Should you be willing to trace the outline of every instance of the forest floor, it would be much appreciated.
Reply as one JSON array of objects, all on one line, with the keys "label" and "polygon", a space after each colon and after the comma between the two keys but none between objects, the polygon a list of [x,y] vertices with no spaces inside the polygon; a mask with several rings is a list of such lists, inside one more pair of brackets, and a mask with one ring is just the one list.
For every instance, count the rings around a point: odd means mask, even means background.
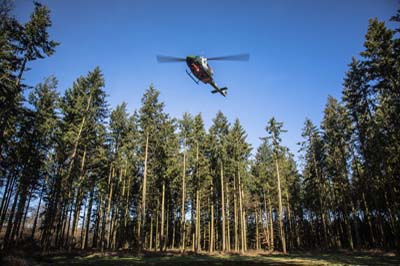
[{"label": "forest floor", "polygon": [[63,254],[55,255],[21,259],[14,257],[9,257],[3,258],[3,265],[41,265],[45,266],[56,265],[76,265],[99,266],[107,266],[116,265],[121,266],[152,265],[156,266],[167,265],[176,266],[181,265],[185,266],[204,265],[202,266],[231,265],[237,266],[242,265],[256,265],[260,266],[265,265],[273,266],[282,265],[289,266],[300,265],[298,266],[310,265],[314,266],[319,265],[381,265],[385,266],[394,265],[400,265],[400,256],[392,252],[376,252],[372,251],[356,252],[329,252],[325,253],[319,252],[296,252],[285,255],[277,253],[272,254],[262,253],[251,253],[243,255],[234,254],[226,255],[217,253],[210,255],[206,253],[200,254],[193,254],[187,253],[183,255],[176,251],[163,252],[165,253],[152,252],[148,252],[142,255],[134,255],[127,253],[116,252],[100,253],[95,253],[88,255],[79,255]]}]

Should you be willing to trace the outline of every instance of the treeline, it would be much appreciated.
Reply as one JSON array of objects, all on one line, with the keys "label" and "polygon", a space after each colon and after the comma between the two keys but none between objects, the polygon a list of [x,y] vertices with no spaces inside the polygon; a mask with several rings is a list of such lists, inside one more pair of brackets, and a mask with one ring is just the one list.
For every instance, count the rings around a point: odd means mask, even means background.
[{"label": "treeline", "polygon": [[[145,91],[140,107],[130,115],[124,102],[111,111],[107,104],[104,79],[99,67],[79,78],[61,96],[57,92],[57,80],[53,76],[32,88],[22,83],[29,61],[52,56],[58,43],[49,39],[48,29],[51,25],[50,12],[45,6],[37,4],[28,22],[22,25],[11,16],[9,1],[4,1],[1,6],[0,101],[1,164],[0,189],[0,239],[2,249],[12,249],[31,241],[44,250],[106,250],[129,249],[137,250],[226,251],[245,252],[250,249],[279,250],[326,248],[398,248],[400,232],[400,49],[399,29],[391,30],[376,19],[371,20],[360,59],[353,59],[344,80],[342,101],[328,97],[320,129],[307,119],[302,133],[301,164],[297,164],[291,152],[280,143],[285,126],[273,118],[267,122],[262,142],[251,157],[252,148],[246,140],[246,132],[237,118],[232,125],[221,111],[217,113],[210,128],[206,131],[201,114],[193,115],[186,113],[179,119],[170,117],[164,110],[164,103],[159,101],[159,92],[152,86]],[[400,11],[392,20],[400,22]]]}]

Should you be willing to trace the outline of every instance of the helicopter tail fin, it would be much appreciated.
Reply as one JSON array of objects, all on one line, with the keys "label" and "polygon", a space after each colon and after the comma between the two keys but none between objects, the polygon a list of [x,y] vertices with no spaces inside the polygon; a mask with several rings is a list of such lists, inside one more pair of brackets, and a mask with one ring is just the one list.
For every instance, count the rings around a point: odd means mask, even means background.
[{"label": "helicopter tail fin", "polygon": [[219,93],[225,97],[226,97],[228,88],[227,87],[223,87],[223,88],[212,90],[214,91],[210,91],[214,94],[217,93]]},{"label": "helicopter tail fin", "polygon": [[222,89],[221,87],[221,91],[224,97],[228,94],[227,93],[228,88],[227,87],[223,87]]}]

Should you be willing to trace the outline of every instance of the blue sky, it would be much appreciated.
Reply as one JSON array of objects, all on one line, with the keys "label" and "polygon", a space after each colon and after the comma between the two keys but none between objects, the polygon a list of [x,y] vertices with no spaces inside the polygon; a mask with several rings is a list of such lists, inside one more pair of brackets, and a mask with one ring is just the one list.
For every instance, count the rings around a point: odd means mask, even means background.
[{"label": "blue sky", "polygon": [[[343,0],[241,1],[233,0],[215,1],[205,0],[191,1],[113,0],[41,1],[50,8],[53,24],[50,30],[51,38],[62,43],[52,57],[30,63],[31,70],[25,74],[25,84],[34,85],[50,75],[55,75],[59,81],[59,90],[61,94],[78,77],[99,66],[104,74],[109,103],[112,108],[125,101],[130,112],[140,107],[140,100],[146,88],[152,83],[161,93],[160,99],[166,103],[166,110],[171,116],[179,118],[185,112],[196,114],[201,112],[208,129],[218,110],[222,111],[232,123],[238,117],[248,134],[248,140],[255,150],[260,143],[259,138],[266,135],[265,128],[268,120],[273,116],[284,123],[284,128],[289,131],[283,135],[283,143],[295,154],[298,149],[297,142],[301,141],[301,132],[306,116],[319,126],[328,94],[340,99],[344,74],[352,56],[357,56],[362,49],[369,18],[376,17],[387,22],[400,6],[400,2],[396,0]],[[156,63],[156,54],[162,54],[174,56],[201,55],[209,57],[250,52],[250,62],[211,62],[217,84],[228,87],[228,97],[210,94],[211,87],[203,84],[197,85],[185,74],[185,63],[161,64]],[[26,21],[33,8],[32,0],[15,0],[15,15],[21,21]]]}]

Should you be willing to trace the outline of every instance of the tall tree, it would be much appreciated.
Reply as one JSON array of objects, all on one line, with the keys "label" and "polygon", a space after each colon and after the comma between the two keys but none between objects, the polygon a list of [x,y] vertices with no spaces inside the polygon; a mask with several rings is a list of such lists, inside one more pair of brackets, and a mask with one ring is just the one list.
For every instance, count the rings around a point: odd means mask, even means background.
[{"label": "tall tree", "polygon": [[[147,187],[149,167],[149,159],[152,164],[156,159],[154,155],[157,143],[157,135],[162,125],[166,115],[163,113],[164,103],[158,101],[159,91],[155,89],[151,84],[148,90],[147,90],[142,98],[142,106],[139,111],[139,123],[142,137],[141,144],[141,153],[143,157],[143,176],[142,187],[141,210],[141,227],[139,228],[140,236],[140,248],[144,248],[146,217],[146,207]],[[160,145],[159,141],[157,145]]]},{"label": "tall tree", "polygon": [[186,202],[186,196],[187,192],[186,187],[187,168],[188,170],[187,162],[188,160],[187,155],[188,155],[187,151],[187,147],[191,144],[192,140],[193,123],[193,119],[188,113],[184,113],[182,118],[179,123],[180,133],[181,146],[183,155],[182,170],[182,185],[181,208],[181,241],[180,246],[181,252],[185,252],[186,228],[186,222],[185,224],[186,216],[185,208]]},{"label": "tall tree", "polygon": [[1,88],[0,105],[1,109],[0,118],[0,131],[3,139],[7,134],[6,129],[12,125],[13,114],[17,111],[19,104],[22,99],[21,94],[23,87],[21,84],[23,74],[26,70],[26,64],[31,61],[49,56],[53,54],[58,43],[49,39],[48,29],[52,24],[50,17],[50,12],[47,7],[36,2],[34,3],[35,7],[30,17],[30,20],[23,25],[10,16],[11,6],[7,1],[3,1],[1,5],[1,13],[2,21],[0,24],[0,43],[1,51],[0,55],[1,61]]},{"label": "tall tree", "polygon": [[328,175],[332,181],[333,191],[333,196],[335,203],[339,209],[335,210],[335,211],[339,212],[338,218],[343,217],[346,230],[346,236],[349,248],[354,249],[350,219],[350,210],[355,208],[351,196],[351,192],[348,169],[349,154],[350,126],[350,122],[345,110],[338,102],[337,100],[331,97],[328,97],[328,101],[325,108],[323,121],[321,126],[323,130],[323,139],[325,147],[326,157],[326,170]]},{"label": "tall tree", "polygon": [[275,165],[277,181],[279,212],[279,221],[280,235],[283,253],[286,254],[286,245],[285,234],[283,226],[283,216],[282,197],[280,165],[279,164],[280,159],[285,151],[285,148],[280,145],[281,139],[280,134],[287,131],[282,129],[284,123],[280,122],[277,122],[274,117],[269,120],[266,130],[269,135],[268,137],[272,143]]},{"label": "tall tree", "polygon": [[199,114],[194,117],[193,124],[193,130],[192,153],[192,157],[194,161],[194,166],[192,182],[193,192],[195,200],[195,211],[196,215],[195,220],[195,239],[194,248],[196,252],[201,251],[201,216],[202,210],[201,205],[201,199],[206,192],[205,188],[208,171],[208,167],[206,157],[206,134],[203,120],[201,114]]},{"label": "tall tree", "polygon": [[305,195],[306,207],[312,212],[318,215],[320,220],[321,230],[317,230],[322,232],[322,236],[318,235],[320,242],[320,246],[324,247],[328,247],[328,232],[327,215],[326,215],[329,192],[327,186],[327,182],[325,162],[325,155],[323,142],[320,133],[315,125],[308,119],[306,119],[302,134],[302,135],[305,140],[302,144],[302,148],[301,149],[304,153],[305,166],[303,171],[305,190],[309,192]]},{"label": "tall tree", "polygon": [[[236,119],[227,137],[227,152],[229,156],[231,168],[233,168],[232,173],[234,177],[233,180],[233,185],[234,215],[234,250],[238,251],[240,242],[240,249],[242,253],[245,252],[247,239],[246,237],[245,230],[244,205],[243,192],[244,188],[243,184],[244,174],[251,150],[250,146],[246,140],[247,135],[239,120]],[[240,238],[238,231],[240,228]]]},{"label": "tall tree", "polygon": [[226,232],[225,199],[225,195],[224,186],[225,182],[224,167],[226,160],[226,140],[229,130],[229,124],[227,119],[221,111],[219,111],[216,116],[213,120],[213,124],[210,128],[209,132],[210,136],[212,153],[211,158],[211,165],[213,173],[214,179],[214,184],[219,184],[218,189],[219,189],[218,194],[220,194],[221,199],[220,200],[221,208],[220,206],[221,214],[221,226],[222,246],[222,250],[226,252]]}]

